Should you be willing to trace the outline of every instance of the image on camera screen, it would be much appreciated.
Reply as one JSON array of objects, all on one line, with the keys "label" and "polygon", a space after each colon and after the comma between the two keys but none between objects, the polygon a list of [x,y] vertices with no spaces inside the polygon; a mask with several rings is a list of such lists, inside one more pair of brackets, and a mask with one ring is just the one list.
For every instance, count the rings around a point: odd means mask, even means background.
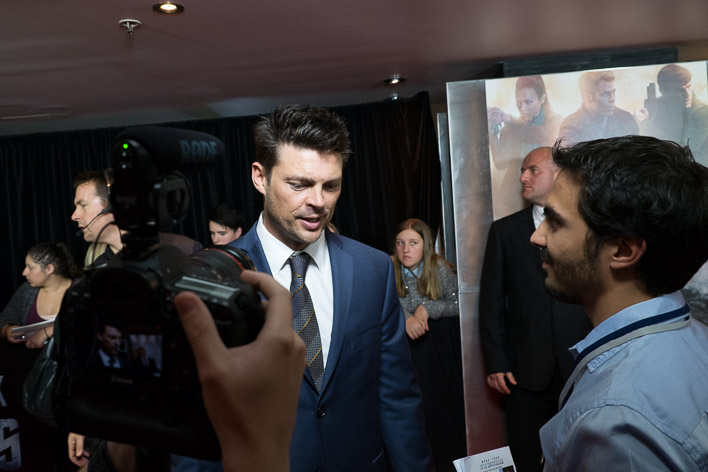
[{"label": "image on camera screen", "polygon": [[162,335],[153,327],[126,325],[108,320],[99,324],[96,331],[96,339],[95,346],[90,362],[92,366],[123,370],[127,374],[138,376],[160,377],[162,370]]}]

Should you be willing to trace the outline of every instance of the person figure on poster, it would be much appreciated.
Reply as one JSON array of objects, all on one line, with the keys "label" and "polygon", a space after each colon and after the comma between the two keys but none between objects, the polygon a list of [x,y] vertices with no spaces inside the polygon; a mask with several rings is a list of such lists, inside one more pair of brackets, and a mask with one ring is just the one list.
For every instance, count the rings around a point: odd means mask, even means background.
[{"label": "person figure on poster", "polygon": [[[708,106],[698,98],[693,88],[693,79],[691,71],[685,67],[677,64],[670,64],[661,68],[657,75],[660,97],[650,92],[645,104],[645,119],[641,123],[642,134],[673,141],[690,147],[695,159],[704,165],[708,165]],[[686,285],[682,291],[687,301],[692,306],[692,317],[708,325],[708,265],[704,265]]]},{"label": "person figure on poster", "polygon": [[579,79],[579,88],[582,99],[581,107],[575,112],[564,119],[561,125],[558,137],[568,144],[572,144],[584,141],[619,136],[639,134],[639,128],[636,120],[632,114],[616,106],[615,74],[611,71],[589,71],[582,74]]},{"label": "person figure on poster", "polygon": [[556,141],[563,117],[553,111],[543,78],[539,76],[525,76],[517,79],[515,89],[516,103],[519,114],[519,119],[496,107],[488,109],[489,140],[493,165],[496,170],[504,173],[499,186],[503,189],[509,189],[509,192],[497,196],[494,203],[499,209],[498,214],[505,215],[521,207],[522,202],[518,195],[517,170],[523,159],[531,150],[543,146],[550,146]]},{"label": "person figure on poster", "polygon": [[492,150],[493,163],[497,169],[504,170],[510,167],[515,167],[526,154],[537,147],[552,145],[558,136],[558,132],[562,119],[561,115],[554,112],[547,94],[545,84],[541,76],[525,76],[517,79],[515,88],[516,104],[519,114],[519,119],[496,107],[490,108],[487,113],[490,133],[490,146]]},{"label": "person figure on poster", "polygon": [[402,222],[397,226],[393,243],[394,253],[393,261],[398,295],[406,318],[406,326],[411,352],[423,395],[426,429],[431,445],[436,472],[455,471],[453,461],[467,455],[466,428],[464,417],[464,392],[462,376],[462,357],[457,282],[457,277],[454,267],[435,252],[433,235],[428,225],[419,219],[411,218]]},{"label": "person figure on poster", "polygon": [[564,381],[572,373],[573,359],[567,349],[590,332],[591,326],[581,307],[562,303],[552,298],[544,291],[540,252],[528,241],[531,235],[542,221],[545,204],[559,170],[553,163],[549,146],[530,151],[521,167],[522,196],[531,206],[492,223],[488,235],[481,275],[479,306],[481,344],[488,386],[504,396],[506,435],[517,469],[522,472],[541,470],[541,448],[537,432],[557,411],[557,403]]},{"label": "person figure on poster", "polygon": [[220,204],[211,211],[208,216],[209,231],[212,243],[215,245],[224,245],[229,243],[234,240],[239,238],[242,234],[245,223],[243,217],[236,209],[229,205],[225,204]]},{"label": "person figure on poster", "polygon": [[430,448],[426,435],[420,392],[411,360],[405,330],[405,320],[396,292],[393,267],[388,255],[325,229],[332,216],[342,188],[343,169],[350,150],[348,132],[342,119],[329,111],[307,106],[292,105],[278,108],[255,126],[256,159],[252,166],[252,183],[264,197],[264,209],[258,221],[247,234],[230,244],[247,252],[259,270],[271,274],[300,301],[293,309],[293,320],[309,315],[308,325],[302,328],[301,336],[307,337],[309,366],[303,375],[294,433],[290,448],[290,469],[294,472],[320,470],[364,470],[433,471]]},{"label": "person figure on poster", "polygon": [[642,122],[642,133],[662,139],[674,141],[682,145],[688,145],[691,149],[695,159],[704,164],[708,164],[708,106],[697,97],[692,87],[692,74],[688,68],[675,64],[670,64],[661,68],[657,75],[657,81],[660,93],[659,97],[649,96],[645,102],[647,117]]},{"label": "person figure on poster", "polygon": [[62,243],[43,242],[36,245],[28,250],[22,275],[26,278],[26,282],[19,287],[0,314],[0,335],[12,344],[22,344],[31,349],[41,349],[53,334],[53,326],[34,331],[25,338],[14,338],[11,333],[12,328],[54,320],[59,312],[64,295],[74,280],[83,274],[70,253],[67,246]]},{"label": "person figure on poster", "polygon": [[540,430],[546,471],[700,471],[708,469],[708,327],[694,320],[680,290],[708,258],[708,168],[695,162],[689,149],[672,142],[641,136],[627,136],[553,148],[553,160],[561,168],[545,207],[546,218],[530,239],[541,250],[546,290],[556,298],[583,305],[594,329],[572,348],[576,366],[561,395],[561,411]]}]

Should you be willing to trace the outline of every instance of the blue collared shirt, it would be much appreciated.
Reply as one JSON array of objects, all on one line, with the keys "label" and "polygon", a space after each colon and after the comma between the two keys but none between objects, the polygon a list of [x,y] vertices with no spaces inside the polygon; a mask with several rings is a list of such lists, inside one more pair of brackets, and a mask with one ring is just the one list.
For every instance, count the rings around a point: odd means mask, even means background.
[{"label": "blue collared shirt", "polygon": [[[708,328],[692,319],[687,325],[677,330],[645,335],[628,341],[589,360],[565,406],[540,431],[547,471],[589,471],[708,470]],[[636,322],[681,308],[685,303],[681,294],[677,292],[631,306],[608,318],[571,349],[576,358],[598,341]]]},{"label": "blue collared shirt", "polygon": [[412,276],[417,279],[421,276],[423,268],[423,262],[421,261],[412,271],[406,267],[402,265],[401,266],[403,273],[404,277],[409,275]]}]

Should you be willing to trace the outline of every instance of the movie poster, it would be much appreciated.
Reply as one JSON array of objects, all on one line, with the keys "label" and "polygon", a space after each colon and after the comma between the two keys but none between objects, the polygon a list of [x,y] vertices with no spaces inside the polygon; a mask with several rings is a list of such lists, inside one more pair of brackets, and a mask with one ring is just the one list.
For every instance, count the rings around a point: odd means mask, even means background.
[{"label": "movie poster", "polygon": [[[708,96],[706,62],[685,63],[630,67],[492,80],[485,81],[493,216],[495,220],[519,210],[526,206],[521,197],[520,169],[523,159],[529,151],[541,146],[552,146],[558,138],[569,144],[582,141],[632,134],[648,135],[677,142],[690,147],[697,161],[708,166]],[[708,266],[704,266],[683,291],[692,309],[693,316],[705,322],[708,318]]]}]

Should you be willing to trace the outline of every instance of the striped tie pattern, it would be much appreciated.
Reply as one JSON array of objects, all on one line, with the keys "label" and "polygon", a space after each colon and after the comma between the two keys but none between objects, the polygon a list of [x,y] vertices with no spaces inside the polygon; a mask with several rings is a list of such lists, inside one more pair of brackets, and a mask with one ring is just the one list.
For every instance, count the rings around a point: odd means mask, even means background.
[{"label": "striped tie pattern", "polygon": [[293,327],[303,340],[307,349],[306,354],[307,366],[319,392],[321,388],[324,371],[321,340],[319,329],[312,300],[305,282],[305,275],[311,258],[306,252],[295,252],[289,258],[292,274],[290,289],[292,295]]}]

